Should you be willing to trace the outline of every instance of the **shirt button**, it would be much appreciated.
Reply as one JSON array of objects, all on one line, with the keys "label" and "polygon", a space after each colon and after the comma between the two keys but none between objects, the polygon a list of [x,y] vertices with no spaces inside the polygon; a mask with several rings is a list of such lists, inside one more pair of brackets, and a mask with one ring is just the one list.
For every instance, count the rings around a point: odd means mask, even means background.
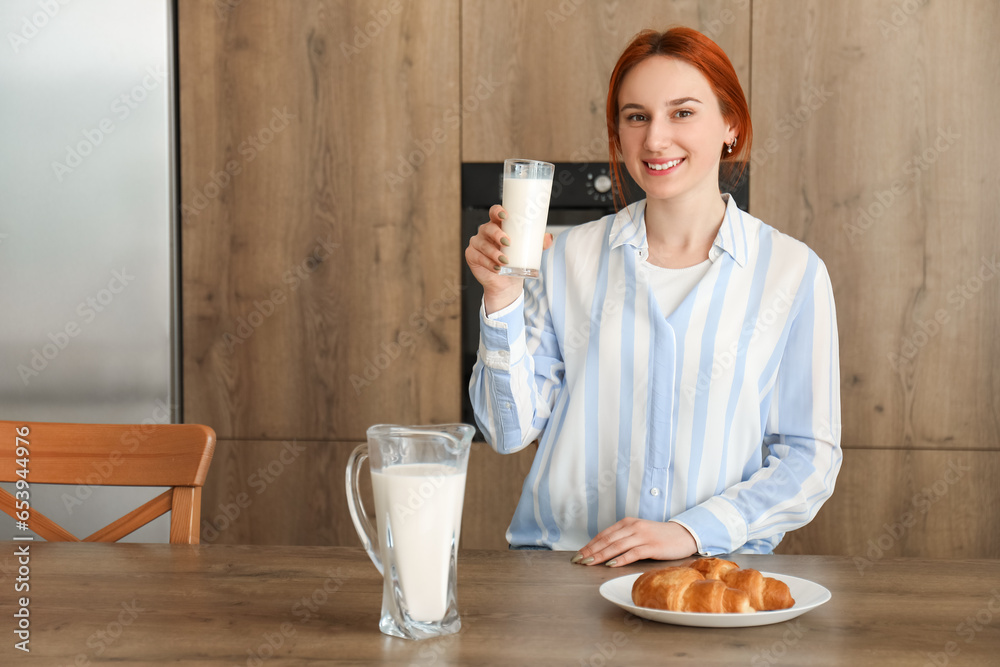
[{"label": "shirt button", "polygon": [[650,494],[653,496],[658,496],[660,492],[658,488],[653,488],[650,490]]}]

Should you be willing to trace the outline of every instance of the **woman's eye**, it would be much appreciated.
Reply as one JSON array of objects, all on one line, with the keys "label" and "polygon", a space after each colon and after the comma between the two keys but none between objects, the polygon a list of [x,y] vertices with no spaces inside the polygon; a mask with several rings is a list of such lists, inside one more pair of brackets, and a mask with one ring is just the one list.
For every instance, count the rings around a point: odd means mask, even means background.
[{"label": "woman's eye", "polygon": [[625,118],[631,122],[640,122],[646,120],[646,118],[644,114],[635,113],[630,115]]},{"label": "woman's eye", "polygon": [[[678,110],[675,115],[677,115],[680,117],[684,118],[688,117],[693,114],[692,113],[691,111],[686,109],[681,109],[683,110]],[[685,115],[680,115],[680,114],[684,114]]]}]

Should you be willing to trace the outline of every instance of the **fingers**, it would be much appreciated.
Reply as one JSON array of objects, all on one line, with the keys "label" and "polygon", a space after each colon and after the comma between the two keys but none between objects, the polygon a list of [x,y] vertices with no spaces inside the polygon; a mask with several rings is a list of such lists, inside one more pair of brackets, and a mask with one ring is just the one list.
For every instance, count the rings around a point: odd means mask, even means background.
[{"label": "fingers", "polygon": [[499,225],[506,216],[506,213],[501,204],[494,204],[489,210],[489,216],[491,221],[496,223]]},{"label": "fingers", "polygon": [[481,226],[477,235],[472,238],[466,251],[466,258],[471,268],[475,263],[495,271],[499,266],[509,263],[504,253],[506,247],[501,239],[509,241],[500,228],[494,223],[490,222]]},{"label": "fingers", "polygon": [[554,241],[554,237],[551,233],[547,233],[544,235],[543,246],[543,250],[548,248],[552,245]]},{"label": "fingers", "polygon": [[638,543],[635,538],[634,519],[627,518],[614,524],[598,534],[584,547],[578,552],[584,557],[576,562],[588,565],[604,563],[615,558]]},{"label": "fingers", "polygon": [[640,536],[634,533],[623,531],[619,531],[608,545],[593,554],[594,560],[588,564],[592,565],[603,564],[614,567],[620,566],[638,559],[633,555],[630,560],[625,560],[625,555],[644,546],[644,541]]},{"label": "fingers", "polygon": [[[678,530],[686,532],[682,527],[668,523],[651,521],[630,517],[617,522],[598,534],[573,558],[573,562],[588,565],[604,564],[611,567],[618,567],[649,558],[668,560],[683,558],[695,552],[696,546],[687,544],[683,538],[674,533]],[[693,544],[693,538],[688,537]]]},{"label": "fingers", "polygon": [[[501,227],[502,220],[506,215],[502,205],[496,204],[491,207],[489,213],[490,220],[479,227],[477,234],[471,238],[465,253],[466,260],[474,275],[478,274],[476,269],[481,267],[485,271],[495,273],[508,262],[504,249],[510,245],[510,240]],[[487,274],[477,276],[481,281]]]}]

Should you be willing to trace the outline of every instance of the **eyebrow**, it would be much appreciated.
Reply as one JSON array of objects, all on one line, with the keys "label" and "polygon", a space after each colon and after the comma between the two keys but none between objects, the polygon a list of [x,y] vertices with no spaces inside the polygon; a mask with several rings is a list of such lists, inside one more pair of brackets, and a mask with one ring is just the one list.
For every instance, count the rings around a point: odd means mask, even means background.
[{"label": "eyebrow", "polygon": [[[694,102],[700,104],[704,104],[699,100],[692,97],[684,97],[669,101],[666,106],[678,106],[690,102]],[[645,107],[636,103],[629,103],[621,106],[621,111],[629,109],[644,109]]]}]

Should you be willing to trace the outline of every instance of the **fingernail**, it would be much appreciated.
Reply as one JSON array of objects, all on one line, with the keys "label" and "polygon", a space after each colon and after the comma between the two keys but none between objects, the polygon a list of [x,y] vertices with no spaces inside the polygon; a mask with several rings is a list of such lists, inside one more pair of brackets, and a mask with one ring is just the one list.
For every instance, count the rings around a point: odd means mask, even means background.
[{"label": "fingernail", "polygon": [[495,271],[500,271],[501,267],[498,265],[494,265],[494,267],[493,267]]},{"label": "fingernail", "polygon": [[583,556],[581,553],[577,553],[571,560],[571,563],[576,564],[580,562],[583,558]]},{"label": "fingernail", "polygon": [[501,243],[506,246],[510,246],[510,242],[508,238],[504,237],[502,238],[501,239]]},{"label": "fingernail", "polygon": [[504,255],[500,255],[498,258],[501,263],[504,264],[508,264],[509,262],[508,258]]},{"label": "fingernail", "polygon": [[588,557],[579,562],[582,565],[588,565],[594,562],[595,558],[593,557]]},{"label": "fingernail", "polygon": [[498,218],[501,220],[505,220],[506,218],[506,213],[503,211],[502,211],[498,213]]},{"label": "fingernail", "polygon": [[617,562],[616,560],[612,560],[605,563],[606,566],[611,567],[615,566]]}]

